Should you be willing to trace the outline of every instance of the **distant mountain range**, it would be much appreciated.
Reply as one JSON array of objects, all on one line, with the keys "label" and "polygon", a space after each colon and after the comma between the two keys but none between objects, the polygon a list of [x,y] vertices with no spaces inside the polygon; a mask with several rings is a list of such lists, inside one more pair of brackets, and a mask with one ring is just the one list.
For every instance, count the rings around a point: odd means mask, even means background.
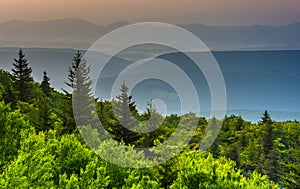
[{"label": "distant mountain range", "polygon": [[[223,73],[226,86],[227,96],[227,115],[234,114],[239,115],[248,120],[255,121],[259,120],[261,115],[264,110],[268,110],[271,114],[272,118],[276,120],[291,120],[295,119],[300,120],[300,105],[299,103],[300,91],[299,85],[300,81],[300,50],[286,50],[284,51],[217,51],[213,53]],[[72,59],[76,51],[72,49],[27,48],[23,48],[33,72],[33,76],[36,81],[41,82],[43,70],[47,70],[51,85],[59,91],[61,88],[68,89],[64,83],[67,79],[67,68],[71,65]],[[178,112],[180,104],[174,90],[165,84],[151,80],[146,80],[138,85],[132,93],[133,99],[137,104],[139,109],[144,110],[147,103],[150,99],[162,99],[166,104],[168,108],[168,112]],[[182,53],[170,53],[159,56],[159,58],[172,62],[181,68],[190,78],[193,82],[199,94],[202,114],[208,116],[206,111],[210,109],[210,92],[205,78],[202,73],[197,71],[190,60],[185,57]],[[115,56],[106,66],[103,72],[103,76],[97,86],[96,94],[103,99],[109,99],[112,86],[116,76],[130,64],[130,61]],[[0,48],[0,68],[9,71],[12,69],[13,58],[17,57],[18,48]],[[178,85],[185,85],[180,83]]]},{"label": "distant mountain range", "polygon": [[[0,23],[0,47],[5,47],[9,46],[14,47],[38,47],[61,48],[88,49],[90,45],[103,35],[117,28],[130,24],[126,22],[119,22],[104,26],[102,25],[98,25],[79,19],[59,19],[61,20],[39,21],[30,21],[14,20],[3,23]],[[284,26],[264,26],[260,25],[246,26],[211,26],[200,24],[179,24],[179,26],[195,34],[212,50],[279,50],[300,49],[300,22]]]}]

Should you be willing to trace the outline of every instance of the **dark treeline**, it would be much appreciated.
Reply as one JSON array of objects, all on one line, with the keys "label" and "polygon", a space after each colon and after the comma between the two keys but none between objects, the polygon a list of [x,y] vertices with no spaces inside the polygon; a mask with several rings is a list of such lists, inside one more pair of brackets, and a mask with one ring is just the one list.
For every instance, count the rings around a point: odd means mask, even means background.
[{"label": "dark treeline", "polygon": [[[86,64],[80,51],[76,52],[66,75],[66,88],[60,93],[50,86],[50,80],[45,69],[43,76],[43,82],[37,83],[33,79],[29,62],[26,58],[24,53],[21,49],[13,63],[12,72],[0,71],[0,188],[254,188],[277,188],[281,185],[286,188],[300,188],[300,123],[296,121],[275,122],[266,110],[263,114],[259,123],[252,123],[244,120],[239,116],[232,115],[226,117],[222,122],[213,118],[209,120],[194,114],[178,115],[173,114],[164,117],[158,113],[155,107],[150,101],[146,110],[142,113],[138,112],[125,83],[121,86],[119,95],[111,101],[102,101],[91,96],[91,81],[88,76],[90,68]],[[77,111],[78,121],[86,119],[92,121],[100,118],[103,126],[113,139],[111,146],[115,141],[128,145],[128,153],[139,156],[132,147],[151,147],[162,143],[176,132],[183,132],[193,137],[182,152],[169,161],[154,167],[140,169],[126,168],[115,165],[101,158],[85,144],[79,133],[74,117],[72,103],[81,108]],[[222,123],[220,132],[217,138],[205,153],[198,150],[206,129],[212,122]],[[175,131],[182,118],[186,129],[194,118],[198,120],[196,132],[191,133],[188,128],[184,131]],[[142,129],[153,128],[157,129],[147,133],[138,133],[129,129],[134,127]],[[97,112],[92,112],[91,103],[95,103]],[[141,163],[147,160],[142,157],[137,160]],[[100,152],[104,144],[100,144],[97,148]],[[127,154],[118,154],[126,160]],[[71,98],[88,99],[84,101],[76,100]]]}]

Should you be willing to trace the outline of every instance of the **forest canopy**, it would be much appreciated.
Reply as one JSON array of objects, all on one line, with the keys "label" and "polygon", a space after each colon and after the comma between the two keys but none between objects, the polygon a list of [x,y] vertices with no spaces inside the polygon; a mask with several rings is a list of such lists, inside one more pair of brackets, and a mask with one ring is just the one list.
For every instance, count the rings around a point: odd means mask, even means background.
[{"label": "forest canopy", "polygon": [[[262,112],[261,119],[258,123],[252,123],[239,116],[233,115],[226,116],[222,121],[221,129],[216,139],[207,151],[200,151],[199,147],[209,123],[214,121],[219,122],[215,118],[209,119],[194,115],[179,115],[173,114],[165,116],[159,114],[150,100],[145,113],[137,111],[135,103],[130,96],[125,81],[120,89],[120,95],[111,101],[104,101],[90,96],[91,82],[88,76],[89,70],[80,51],[76,52],[66,75],[66,89],[60,92],[51,87],[50,80],[45,69],[43,73],[43,81],[39,83],[33,80],[31,66],[24,53],[21,49],[12,63],[13,68],[11,73],[0,69],[0,188],[250,188],[277,188],[281,185],[285,188],[300,188],[300,123],[296,120],[289,120],[280,122],[274,121],[268,111]],[[135,152],[134,147],[141,148],[152,147],[162,143],[176,132],[180,119],[187,119],[183,122],[188,129],[192,118],[197,120],[197,128],[195,132],[184,132],[192,138],[181,152],[168,161],[156,166],[137,169],[116,165],[98,156],[96,152],[105,153],[104,148],[120,143],[127,146],[127,152],[123,154],[119,151],[109,152],[130,161],[129,156],[136,156],[138,165],[147,163],[143,153]],[[80,115],[89,115],[88,119],[92,121],[99,119],[102,125],[112,138],[105,143],[95,140],[93,147],[87,145],[79,131],[74,118],[73,105],[73,98],[88,99],[84,104],[80,104]],[[138,133],[129,129],[134,126],[147,128],[158,127],[153,131],[146,133]],[[90,103],[95,103],[97,112],[91,112]],[[143,122],[151,117],[151,121]],[[92,129],[96,129],[92,125],[88,125]],[[112,107],[118,107],[115,112]]]}]

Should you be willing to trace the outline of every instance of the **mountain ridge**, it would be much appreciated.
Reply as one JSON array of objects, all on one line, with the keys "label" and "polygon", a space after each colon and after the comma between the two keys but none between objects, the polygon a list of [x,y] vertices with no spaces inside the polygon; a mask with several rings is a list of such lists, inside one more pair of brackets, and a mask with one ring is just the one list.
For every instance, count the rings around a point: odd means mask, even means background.
[{"label": "mountain ridge", "polygon": [[[35,21],[13,20],[1,23],[0,24],[0,47],[12,46],[19,47],[35,47],[64,48],[87,49],[98,39],[109,32],[120,27],[130,24],[129,22],[117,22],[106,25],[98,25],[85,20],[73,18],[68,18],[66,19],[60,19],[44,21]],[[282,26],[267,26],[263,25],[241,26],[225,26],[198,24],[199,23],[189,24],[178,24],[178,26],[189,31],[197,36],[212,50],[239,50],[248,49],[246,50],[257,49],[261,50],[266,49],[274,50],[277,49],[281,50],[290,49],[300,49],[300,38],[298,37],[300,32],[300,21]]]}]

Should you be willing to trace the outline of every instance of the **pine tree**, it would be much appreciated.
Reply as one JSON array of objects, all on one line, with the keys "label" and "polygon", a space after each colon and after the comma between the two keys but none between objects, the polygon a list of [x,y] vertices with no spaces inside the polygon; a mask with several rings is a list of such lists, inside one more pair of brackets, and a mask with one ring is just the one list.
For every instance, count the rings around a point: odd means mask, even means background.
[{"label": "pine tree", "polygon": [[[80,52],[78,50],[73,58],[73,61],[71,67],[68,68],[68,82],[65,82],[65,84],[71,88],[73,90],[74,90],[74,86],[75,80],[76,71],[77,71],[82,60],[81,61],[82,57],[82,56]],[[71,94],[69,93],[64,90],[66,92],[64,93]]]},{"label": "pine tree", "polygon": [[265,154],[266,155],[269,153],[273,146],[273,125],[272,120],[268,112],[266,110],[263,114],[262,118],[261,116],[262,121],[261,121],[263,129],[262,144],[263,151]]},{"label": "pine tree", "polygon": [[155,104],[154,106],[151,99],[150,101],[147,105],[146,111],[147,109],[146,117],[148,118],[147,121],[148,119],[148,124],[150,128],[156,128],[162,123],[163,119],[162,115],[159,114],[155,106]]},{"label": "pine tree", "polygon": [[45,70],[43,73],[43,81],[42,81],[40,86],[44,94],[48,97],[50,97],[51,88],[50,86],[50,82],[49,84],[50,79],[47,75],[47,73]]},{"label": "pine tree", "polygon": [[139,137],[138,133],[130,130],[132,129],[138,125],[138,123],[136,119],[136,117],[138,113],[136,109],[136,106],[134,101],[132,101],[132,96],[128,96],[128,88],[125,83],[124,81],[120,89],[121,94],[116,97],[117,101],[114,101],[114,105],[113,107],[118,121],[119,121],[120,125],[117,125],[119,126],[115,128],[114,134],[118,139],[123,141],[127,144],[132,143],[138,139]]},{"label": "pine tree", "polygon": [[76,123],[82,126],[83,125],[91,124],[91,126],[96,128],[96,112],[93,111],[92,107],[95,103],[95,99],[91,94],[91,88],[92,82],[89,76],[90,71],[90,67],[87,66],[86,62],[82,57],[81,53],[78,50],[73,59],[74,62],[73,67],[73,71],[69,71],[71,77],[75,72],[75,77],[70,79],[69,87],[73,85],[73,94],[72,98],[74,114],[76,117]]},{"label": "pine tree", "polygon": [[[92,113],[91,104],[95,102],[91,95],[91,86],[92,82],[88,76],[90,69],[86,64],[86,61],[82,59],[82,54],[78,50],[73,58],[72,66],[68,70],[68,81],[64,83],[70,88],[70,92],[64,89],[63,90],[65,93],[65,98],[62,104],[61,108],[62,110],[61,115],[64,127],[66,132],[69,133],[73,132],[76,128],[76,123],[79,125],[85,125],[89,120],[89,123],[93,123],[97,115]],[[77,116],[76,122],[75,123],[74,114]],[[73,107],[77,108],[73,113]]]},{"label": "pine tree", "polygon": [[14,68],[12,70],[13,74],[13,78],[15,89],[17,92],[18,96],[18,100],[25,102],[30,102],[31,98],[32,100],[33,79],[31,75],[32,71],[32,70],[29,66],[29,64],[23,53],[22,48],[21,50],[20,48],[18,56],[19,55],[18,59],[14,59],[15,62],[13,64]]},{"label": "pine tree", "polygon": [[127,128],[133,127],[135,125],[132,121],[132,116],[135,116],[137,113],[135,102],[132,102],[132,96],[129,96],[128,94],[128,90],[129,90],[124,81],[120,89],[121,94],[116,97],[116,98],[118,101],[118,106],[116,110],[119,122]]},{"label": "pine tree", "polygon": [[265,112],[264,111],[262,118],[261,116],[262,121],[260,121],[264,124],[267,124],[272,122],[270,115],[267,111],[266,109]]},{"label": "pine tree", "polygon": [[74,117],[72,103],[72,94],[74,90],[75,74],[75,73],[78,68],[81,61],[81,55],[79,51],[78,51],[73,58],[73,63],[72,61],[71,67],[68,67],[68,73],[67,82],[64,83],[69,87],[69,91],[65,89],[61,89],[64,91],[65,95],[60,107],[61,110],[59,114],[63,123],[64,131],[64,132],[68,133],[72,133],[76,128],[76,123]]}]

